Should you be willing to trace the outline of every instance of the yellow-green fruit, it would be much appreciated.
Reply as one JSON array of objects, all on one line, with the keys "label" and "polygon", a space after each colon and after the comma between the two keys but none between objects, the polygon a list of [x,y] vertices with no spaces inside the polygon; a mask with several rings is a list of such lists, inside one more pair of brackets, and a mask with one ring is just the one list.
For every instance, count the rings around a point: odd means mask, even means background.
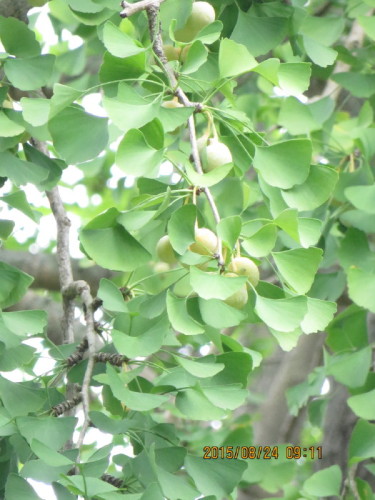
[{"label": "yellow-green fruit", "polygon": [[228,269],[238,275],[242,275],[247,276],[250,282],[253,286],[257,286],[259,279],[259,272],[258,268],[253,261],[248,258],[244,257],[236,257],[229,263]]},{"label": "yellow-green fruit", "polygon": [[212,255],[216,251],[218,242],[217,237],[212,231],[207,228],[197,228],[195,231],[195,242],[189,246],[190,251],[203,255]]},{"label": "yellow-green fruit", "polygon": [[[227,304],[233,307],[238,309],[242,309],[244,307],[248,300],[248,294],[247,290],[246,285],[242,285],[244,286],[226,299],[223,301]],[[228,273],[224,276],[231,277],[236,277],[236,273]]]},{"label": "yellow-green fruit", "polygon": [[231,153],[229,149],[225,144],[220,142],[216,139],[210,139],[205,151],[205,170],[210,171],[214,169],[224,165],[232,162],[232,157]]},{"label": "yellow-green fruit", "polygon": [[164,235],[158,242],[156,246],[156,251],[158,256],[160,260],[169,264],[174,264],[177,260],[175,254],[168,235]]},{"label": "yellow-green fruit", "polygon": [[135,34],[135,28],[132,22],[127,18],[123,19],[122,19],[119,25],[119,29],[125,34],[132,36]]},{"label": "yellow-green fruit", "polygon": [[167,44],[163,46],[164,52],[165,55],[168,61],[170,61],[179,60],[181,53],[181,48],[172,46],[173,45]]},{"label": "yellow-green fruit", "polygon": [[208,138],[208,134],[206,133],[197,139],[197,143],[198,151],[200,152],[204,151],[207,145]]},{"label": "yellow-green fruit", "polygon": [[186,22],[185,26],[181,29],[175,32],[175,39],[182,42],[188,42],[192,41],[199,32],[206,26],[211,23],[215,20],[215,11],[213,7],[207,2],[202,1],[198,1],[194,3],[193,2],[192,11]]},{"label": "yellow-green fruit", "polygon": [[168,263],[164,262],[156,262],[154,266],[154,271],[157,273],[164,273],[170,270],[170,267]]},{"label": "yellow-green fruit", "polygon": [[189,50],[190,50],[191,46],[191,44],[190,44],[183,47],[180,54],[180,58],[179,58],[181,62],[185,62],[187,58]]},{"label": "yellow-green fruit", "polygon": [[13,109],[13,105],[11,101],[9,100],[4,100],[2,104],[2,107],[5,108],[9,109]]},{"label": "yellow-green fruit", "polygon": [[175,98],[171,100],[165,101],[162,103],[162,107],[171,109],[176,108],[178,108],[185,107]]}]

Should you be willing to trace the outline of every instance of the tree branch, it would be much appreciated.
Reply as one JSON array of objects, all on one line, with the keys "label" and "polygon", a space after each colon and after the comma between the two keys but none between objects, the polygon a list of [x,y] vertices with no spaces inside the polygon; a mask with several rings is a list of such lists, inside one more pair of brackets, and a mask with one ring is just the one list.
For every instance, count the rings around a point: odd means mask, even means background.
[{"label": "tree branch", "polygon": [[[53,291],[60,291],[60,282],[56,256],[57,255],[40,253],[34,254],[29,252],[0,249],[0,254],[1,260],[17,268],[30,275],[34,278],[31,288]],[[99,282],[102,278],[112,279],[117,273],[104,269],[96,264],[89,267],[81,267],[79,259],[71,259],[71,263],[73,274],[77,279],[86,281],[90,286],[93,296],[97,293]]]},{"label": "tree branch", "polygon": [[[62,310],[61,303],[54,300],[47,296],[29,290],[19,302],[6,309],[6,311],[43,310],[46,312],[48,317],[48,321],[46,329],[46,334],[49,340],[53,341],[53,344],[60,345],[64,343],[62,327]],[[81,340],[85,333],[85,326],[75,318],[74,327],[75,341]]]},{"label": "tree branch", "polygon": [[96,336],[94,319],[93,302],[89,286],[85,281],[77,281],[72,283],[67,287],[63,289],[63,294],[71,301],[78,295],[80,295],[82,302],[85,316],[87,345],[88,361],[81,389],[84,420],[77,443],[77,448],[80,449],[83,443],[86,432],[89,426],[89,409],[90,383],[95,362],[96,346]]},{"label": "tree branch", "polygon": [[[88,348],[88,362],[83,380],[81,393],[83,406],[84,420],[77,443],[78,450],[80,449],[83,443],[85,435],[89,425],[89,395],[91,378],[95,361],[96,345],[96,337],[94,317],[93,301],[89,285],[83,280],[77,281],[73,281],[73,272],[70,257],[69,239],[70,225],[70,221],[66,213],[57,185],[51,190],[46,192],[57,226],[57,258],[64,313],[63,320],[63,338],[66,343],[74,343],[74,299],[79,295],[82,301],[86,325],[86,333]],[[44,154],[49,156],[49,152],[45,143],[32,139],[33,144]],[[67,390],[68,396],[71,391],[71,387],[68,386]],[[79,462],[79,456],[76,461]]]},{"label": "tree branch", "polygon": [[[134,5],[144,5],[139,10],[146,10],[148,18],[150,35],[154,52],[157,57],[159,64],[166,75],[175,94],[183,105],[187,107],[195,107],[196,111],[202,111],[203,107],[201,103],[195,103],[191,102],[183,90],[179,87],[177,78],[173,70],[170,66],[164,52],[159,19],[159,15],[160,1],[151,1],[145,0]],[[197,141],[194,116],[192,114],[188,120],[189,137],[192,151],[193,162],[195,169],[199,174],[203,174],[203,171],[200,159]],[[205,186],[204,191],[215,219],[216,223],[220,223],[220,215],[210,189]],[[222,253],[222,243],[221,238],[218,238],[218,264],[220,268],[224,268],[224,261]]]},{"label": "tree branch", "polygon": [[120,14],[121,18],[126,18],[131,16],[143,10],[145,10],[154,5],[158,6],[159,7],[161,3],[165,1],[166,0],[142,0],[142,1],[132,4],[125,1],[121,1],[121,7],[122,5],[123,9]]},{"label": "tree branch", "polygon": [[27,13],[33,7],[29,4],[27,0],[0,0],[0,15],[6,17],[14,17],[26,23],[28,22]]}]

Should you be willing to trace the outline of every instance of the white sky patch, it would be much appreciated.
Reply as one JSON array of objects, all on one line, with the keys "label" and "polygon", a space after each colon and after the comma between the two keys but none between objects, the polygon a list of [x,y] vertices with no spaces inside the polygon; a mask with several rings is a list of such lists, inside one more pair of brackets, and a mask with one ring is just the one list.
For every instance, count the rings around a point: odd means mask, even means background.
[{"label": "white sky patch", "polygon": [[1,376],[13,382],[18,382],[29,381],[34,379],[34,377],[29,375],[25,372],[24,371],[19,369],[16,369],[11,371],[5,372],[0,372]]},{"label": "white sky patch", "polygon": [[181,181],[182,176],[181,178],[180,174],[176,173],[173,173],[171,177],[171,182],[172,184],[176,184]]},{"label": "white sky patch", "polygon": [[89,203],[89,198],[88,196],[86,187],[81,184],[76,186],[72,189],[73,193],[75,196],[77,204],[82,208],[88,207]]},{"label": "white sky patch", "polygon": [[124,177],[124,173],[117,165],[113,165],[110,170],[111,175],[107,182],[107,186],[112,189],[118,188],[117,187],[119,180],[123,179]]},{"label": "white sky patch", "polygon": [[93,93],[84,96],[81,103],[87,112],[91,114],[99,117],[103,117],[107,118],[108,116],[105,110],[101,105],[102,101],[102,97],[100,93]]},{"label": "white sky patch", "polygon": [[55,241],[56,237],[56,224],[53,214],[48,214],[50,215],[45,216],[40,219],[37,238],[36,239],[36,244],[41,248],[46,248],[50,245],[51,241]]},{"label": "white sky patch", "polygon": [[221,429],[222,425],[222,422],[217,420],[215,420],[211,422],[210,425],[214,430],[217,430]]},{"label": "white sky patch", "polygon": [[166,161],[162,163],[160,167],[159,174],[160,176],[164,176],[171,175],[173,172],[173,165],[170,161]]},{"label": "white sky patch", "polygon": [[199,351],[202,356],[208,355],[210,353],[211,349],[211,348],[210,344],[207,344],[200,347]]},{"label": "white sky patch", "polygon": [[[17,213],[14,209],[12,212],[11,220],[15,221],[15,226],[14,230],[12,234],[19,243],[25,243],[29,238],[33,237],[36,231],[36,227],[32,221],[22,214]],[[18,230],[17,228],[18,225]]]},{"label": "white sky patch", "polygon": [[48,485],[38,481],[31,479],[27,479],[28,483],[34,488],[38,495],[42,500],[57,500],[57,498],[51,485]]},{"label": "white sky patch", "polygon": [[330,383],[328,378],[325,378],[325,379],[322,386],[320,393],[321,395],[325,395],[329,393],[330,389]]},{"label": "white sky patch", "polygon": [[55,367],[56,361],[49,355],[48,350],[43,347],[41,338],[33,337],[35,338],[30,338],[24,341],[23,344],[26,344],[34,348],[38,351],[38,360],[34,366],[33,370],[36,376],[44,375],[51,371]]},{"label": "white sky patch", "polygon": [[68,46],[70,50],[73,50],[83,45],[83,43],[84,43],[82,38],[76,35],[72,35],[72,34],[69,30],[65,29],[63,29],[61,34],[62,36],[62,40],[68,42]]},{"label": "white sky patch", "polygon": [[110,147],[111,150],[116,152],[118,149],[121,142],[123,138],[123,137],[122,133],[116,140],[111,143],[109,147]]},{"label": "white sky patch", "polygon": [[296,94],[298,95],[292,94],[277,86],[276,85],[273,89],[274,94],[279,97],[288,97],[292,96],[299,100],[300,102],[305,103],[309,100],[308,99],[305,95],[301,94]]},{"label": "white sky patch", "polygon": [[133,458],[135,456],[133,448],[131,444],[126,444],[128,445],[118,445],[113,448],[111,454],[111,460],[114,455],[123,454],[125,455]]},{"label": "white sky patch", "polygon": [[42,207],[49,208],[49,203],[47,198],[44,192],[42,192],[36,188],[37,187],[31,184],[27,184],[23,189],[25,193],[28,200],[32,200],[32,204],[36,207]]},{"label": "white sky patch", "polygon": [[35,29],[42,35],[44,44],[42,51],[43,54],[49,53],[50,47],[58,43],[58,38],[53,28],[49,15],[49,11],[48,4],[40,8],[34,8],[29,11],[29,15],[35,14],[39,14],[37,19],[35,23]]},{"label": "white sky patch", "polygon": [[124,185],[126,188],[130,188],[134,186],[135,181],[135,177],[130,175],[126,177]]},{"label": "white sky patch", "polygon": [[95,206],[97,206],[101,204],[102,202],[102,198],[99,194],[95,193],[90,198],[90,203]]},{"label": "white sky patch", "polygon": [[84,175],[82,171],[74,165],[70,165],[69,167],[63,170],[61,178],[62,182],[71,185],[75,184],[82,179],[83,179]]}]

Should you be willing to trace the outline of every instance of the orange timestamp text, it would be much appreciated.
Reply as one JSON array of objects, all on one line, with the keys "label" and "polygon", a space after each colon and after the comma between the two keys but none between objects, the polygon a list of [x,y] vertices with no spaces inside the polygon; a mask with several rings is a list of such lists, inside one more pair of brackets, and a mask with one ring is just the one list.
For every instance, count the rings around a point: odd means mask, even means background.
[{"label": "orange timestamp text", "polygon": [[299,459],[303,458],[316,459],[322,459],[323,455],[322,446],[315,447],[287,446],[279,449],[279,446],[205,446],[203,449],[203,459],[267,459],[271,460],[283,457],[287,459]]}]

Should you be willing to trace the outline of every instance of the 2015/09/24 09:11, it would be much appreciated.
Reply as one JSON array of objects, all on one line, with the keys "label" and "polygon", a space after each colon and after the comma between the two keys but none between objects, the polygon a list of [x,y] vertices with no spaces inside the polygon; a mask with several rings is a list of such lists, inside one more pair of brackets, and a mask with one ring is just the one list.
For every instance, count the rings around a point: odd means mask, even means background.
[{"label": "2015/09/24 09:11", "polygon": [[283,456],[287,459],[295,459],[297,460],[301,458],[318,459],[322,459],[323,455],[322,446],[315,447],[287,446],[279,449],[279,446],[219,446],[206,446],[202,448],[204,453],[203,458],[206,459],[277,459]]}]

